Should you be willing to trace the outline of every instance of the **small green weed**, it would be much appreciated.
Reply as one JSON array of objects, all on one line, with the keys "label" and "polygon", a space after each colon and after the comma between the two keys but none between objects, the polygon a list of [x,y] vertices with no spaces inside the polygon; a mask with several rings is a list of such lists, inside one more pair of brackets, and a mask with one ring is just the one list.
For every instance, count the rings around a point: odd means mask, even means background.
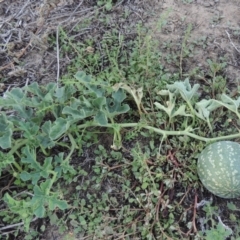
[{"label": "small green weed", "polygon": [[98,0],[97,3],[98,6],[102,6],[108,11],[112,9],[113,4],[112,0]]},{"label": "small green weed", "polygon": [[217,206],[211,206],[211,204],[209,201],[203,208],[206,214],[206,217],[203,219],[201,219],[201,225],[202,231],[200,234],[200,236],[207,240],[214,239],[225,239],[231,236],[233,233],[232,229],[224,224],[221,219],[218,212],[219,212],[219,210]]}]

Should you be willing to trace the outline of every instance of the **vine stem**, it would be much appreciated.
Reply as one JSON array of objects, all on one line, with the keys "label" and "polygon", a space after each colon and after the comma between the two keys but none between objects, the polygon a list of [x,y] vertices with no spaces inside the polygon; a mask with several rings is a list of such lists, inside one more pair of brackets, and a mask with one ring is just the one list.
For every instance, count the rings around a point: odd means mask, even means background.
[{"label": "vine stem", "polygon": [[222,136],[218,137],[210,138],[203,137],[192,133],[187,130],[181,131],[167,131],[155,128],[155,127],[148,126],[144,126],[143,128],[154,131],[155,132],[163,135],[164,133],[167,136],[174,136],[181,135],[185,135],[198,140],[206,142],[206,143],[211,142],[223,140],[232,139],[240,137],[240,133],[228,135],[226,136]]},{"label": "vine stem", "polygon": [[[15,143],[15,144],[9,152],[9,156],[13,155],[20,147],[27,144],[29,140],[27,139],[18,139]],[[17,168],[19,172],[22,172],[22,169],[20,165],[19,165],[15,160],[12,164]]]},{"label": "vine stem", "polygon": [[76,143],[72,135],[73,134],[68,133],[68,136],[70,140],[71,144],[71,148],[70,152],[64,161],[65,162],[69,161],[69,158],[70,160],[72,153],[73,155],[74,150],[78,148]]},{"label": "vine stem", "polygon": [[[226,136],[222,136],[218,137],[210,138],[203,137],[190,132],[190,129],[188,129],[181,131],[170,131],[164,130],[154,127],[150,126],[140,123],[121,123],[117,124],[115,122],[114,126],[113,124],[107,124],[100,127],[105,127],[116,128],[116,125],[120,126],[119,127],[119,128],[123,128],[134,127],[147,129],[156,133],[160,134],[164,136],[179,136],[183,135],[188,136],[195,139],[206,142],[206,143],[218,141],[223,140],[227,140],[231,139],[238,138],[240,137],[240,132],[235,134],[231,134]],[[87,127],[95,126],[99,126],[99,125],[93,122],[92,123],[88,122],[89,123],[83,124],[78,126],[79,129]]]}]

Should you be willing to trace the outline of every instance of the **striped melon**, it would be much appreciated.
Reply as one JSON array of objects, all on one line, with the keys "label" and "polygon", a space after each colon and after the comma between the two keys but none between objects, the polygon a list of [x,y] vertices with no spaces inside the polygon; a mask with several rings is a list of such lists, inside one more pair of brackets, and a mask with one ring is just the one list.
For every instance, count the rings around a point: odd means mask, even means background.
[{"label": "striped melon", "polygon": [[221,141],[209,145],[199,154],[197,169],[199,177],[203,184],[209,191],[218,196],[224,198],[235,198],[240,196],[240,144],[235,142],[227,141]]}]

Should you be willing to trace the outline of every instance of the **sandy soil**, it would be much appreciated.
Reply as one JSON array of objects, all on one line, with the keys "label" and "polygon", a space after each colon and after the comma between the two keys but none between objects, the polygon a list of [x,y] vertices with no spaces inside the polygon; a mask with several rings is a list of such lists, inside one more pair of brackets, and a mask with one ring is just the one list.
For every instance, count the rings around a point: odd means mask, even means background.
[{"label": "sandy soil", "polygon": [[[161,31],[154,33],[154,37],[159,43],[159,48],[164,52],[163,42],[170,42],[172,46],[169,51],[165,51],[166,55],[175,51],[178,55],[181,51],[181,46],[186,35],[186,31],[189,26],[192,26],[189,38],[188,37],[186,47],[191,48],[191,43],[197,43],[194,47],[193,55],[189,58],[187,60],[183,59],[183,63],[184,67],[183,72],[187,73],[197,67],[206,72],[207,66],[207,58],[217,62],[226,61],[227,63],[226,75],[229,81],[239,82],[240,60],[240,3],[237,1],[218,0],[212,1],[206,1],[200,0],[192,1],[191,4],[183,3],[191,1],[169,0],[167,1],[161,1],[157,4],[160,4],[162,13],[169,11],[168,21]],[[155,17],[151,18],[148,23],[151,27],[155,26],[160,14]],[[171,67],[172,71],[177,71],[176,66],[167,66]]]}]

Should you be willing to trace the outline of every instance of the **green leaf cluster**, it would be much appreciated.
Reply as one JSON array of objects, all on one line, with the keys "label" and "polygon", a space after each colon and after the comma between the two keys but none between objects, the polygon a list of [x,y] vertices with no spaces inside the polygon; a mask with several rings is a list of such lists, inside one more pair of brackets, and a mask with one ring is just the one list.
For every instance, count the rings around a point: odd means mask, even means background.
[{"label": "green leaf cluster", "polygon": [[[76,74],[76,83],[59,87],[56,83],[50,83],[45,86],[40,86],[36,82],[22,88],[14,88],[6,93],[0,99],[1,112],[0,117],[0,176],[7,173],[12,175],[14,179],[14,185],[26,189],[27,194],[20,194],[19,198],[17,193],[13,194],[6,192],[3,199],[12,213],[12,218],[16,215],[23,216],[25,230],[29,230],[29,225],[34,216],[39,218],[46,217],[46,211],[53,211],[57,208],[63,210],[69,207],[66,201],[59,196],[59,191],[54,189],[59,180],[68,176],[71,180],[77,171],[69,164],[73,154],[79,147],[80,140],[75,140],[80,136],[78,132],[90,125],[101,126],[106,126],[109,122],[113,124],[115,146],[121,145],[120,128],[114,126],[115,116],[125,113],[129,110],[129,106],[123,102],[127,96],[122,89],[115,91],[105,84],[97,82],[91,77],[82,72]],[[63,152],[54,153],[59,146],[64,149]],[[11,216],[6,221],[11,221]],[[82,127],[78,129],[79,123]]]},{"label": "green leaf cluster", "polygon": [[[240,98],[235,100],[223,93],[219,99],[202,100],[197,103],[199,84],[191,85],[188,78],[184,82],[178,81],[165,87],[168,89],[159,91],[159,95],[162,101],[155,101],[157,111],[166,113],[170,123],[176,123],[175,119],[181,119],[185,126],[185,130],[164,130],[154,125],[155,123],[145,121],[146,110],[144,109],[142,101],[144,97],[143,88],[135,88],[124,83],[116,84],[112,87],[100,79],[96,79],[79,71],[75,76],[75,81],[59,87],[57,83],[50,83],[45,86],[39,86],[36,82],[22,88],[15,88],[7,92],[0,99],[1,112],[0,117],[0,175],[10,174],[14,179],[14,186],[25,190],[25,194],[6,192],[3,198],[11,215],[4,221],[11,222],[16,215],[20,217],[26,209],[24,226],[27,230],[31,221],[34,217],[42,218],[46,216],[48,211],[53,211],[57,209],[66,210],[69,206],[60,191],[59,186],[62,178],[70,183],[77,172],[70,162],[73,157],[77,156],[77,152],[81,152],[81,142],[86,129],[90,131],[95,127],[110,128],[113,134],[113,141],[112,148],[117,151],[122,145],[121,129],[130,128],[144,129],[162,135],[163,137],[183,135],[207,142],[239,137],[239,133],[221,137],[209,138],[192,133],[197,119],[204,120],[212,131],[210,115],[216,109],[223,107],[240,117],[238,110],[240,102]],[[132,170],[136,179],[141,183],[141,189],[145,190],[152,186],[152,194],[157,196],[159,187],[155,182],[157,178],[161,179],[163,174],[160,168],[156,171],[156,179],[152,177],[152,167],[148,166],[144,158],[149,158],[138,149],[132,153],[135,158],[132,164]],[[130,109],[126,101],[126,92],[132,97],[137,107],[140,121],[132,123],[126,122],[118,122],[117,116],[127,113]],[[94,169],[95,174],[103,171],[99,167]],[[166,182],[167,186],[171,184],[167,179]],[[97,160],[101,161],[103,155]]]}]

